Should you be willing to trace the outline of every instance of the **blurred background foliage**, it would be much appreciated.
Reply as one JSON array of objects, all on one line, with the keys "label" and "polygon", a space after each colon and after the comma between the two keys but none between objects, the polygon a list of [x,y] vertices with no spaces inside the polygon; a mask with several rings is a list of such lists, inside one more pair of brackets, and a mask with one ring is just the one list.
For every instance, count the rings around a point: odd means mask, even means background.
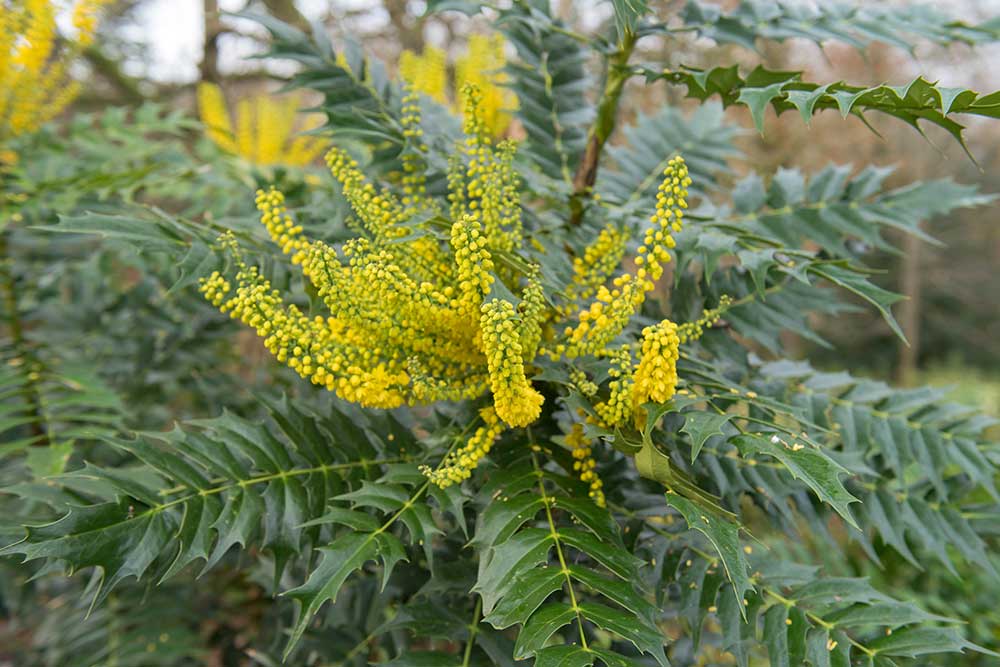
[{"label": "blurred background foliage", "polygon": [[[200,299],[176,297],[211,260],[195,239],[182,266],[116,241],[40,232],[63,216],[84,229],[87,211],[112,215],[124,206],[150,221],[195,219],[220,228],[252,218],[254,188],[274,182],[313,220],[343,218],[323,215],[324,208],[345,206],[315,166],[287,166],[212,142],[198,120],[198,85],[219,84],[239,134],[236,99],[275,95],[275,80],[292,76],[286,63],[246,57],[265,50],[266,31],[221,11],[255,10],[307,30],[313,22],[324,26],[339,49],[348,43],[395,69],[404,50],[444,49],[452,63],[466,51],[469,37],[490,27],[455,12],[425,16],[426,3],[415,0],[232,0],[123,0],[112,4],[97,39],[85,49],[78,73],[84,91],[59,123],[17,140],[15,151],[29,159],[0,161],[0,210],[5,215],[2,313],[21,328],[5,334],[3,356],[31,366],[37,390],[31,410],[44,410],[50,423],[48,456],[28,457],[0,470],[0,485],[16,484],[26,465],[36,472],[60,473],[69,455],[101,463],[113,454],[86,444],[121,427],[162,431],[178,419],[214,417],[226,409],[249,419],[266,411],[253,392],[294,391],[306,401],[322,401],[266,355],[258,341]],[[1000,417],[1000,233],[996,204],[957,210],[924,227],[934,244],[898,233],[899,253],[867,249],[866,263],[886,272],[875,281],[909,298],[894,309],[910,344],[903,346],[874,309],[813,315],[815,328],[832,347],[789,334],[782,339],[783,355],[862,376],[954,388],[953,398]],[[267,576],[234,570],[206,579],[205,588],[137,586],[120,590],[90,616],[73,584],[28,581],[28,573],[0,559],[0,665],[112,665],[172,665],[270,664],[284,638],[268,636]],[[734,141],[744,154],[731,162],[724,190],[754,169],[766,174],[796,167],[812,174],[830,163],[892,166],[888,187],[949,175],[986,193],[1000,192],[1000,125],[972,121],[967,136],[974,164],[949,137],[931,128],[926,139],[893,119],[871,119],[881,138],[855,119],[843,121],[835,111],[820,112],[807,127],[796,114],[768,115],[761,136],[744,108],[729,108],[725,117],[743,128]],[[771,70],[804,70],[806,80],[846,80],[863,85],[908,81],[919,72],[976,90],[1000,90],[997,45],[942,47],[923,42],[913,55],[876,43],[861,51],[845,45],[818,46],[806,39],[766,43],[758,57],[738,44],[705,49],[694,34],[647,59],[706,68],[725,63],[760,61]],[[997,583],[973,566],[960,564],[958,574],[919,572],[898,558],[878,569],[860,554],[851,563],[830,562],[830,574],[867,575],[885,591],[916,590],[930,611],[974,620],[976,637],[1000,640]],[[351,659],[367,657],[365,639],[380,617],[379,596],[346,596],[333,612],[356,618],[358,637],[306,636],[318,646],[332,643]],[[668,104],[684,110],[694,107],[677,89],[633,82],[621,113],[623,127]],[[555,12],[580,33],[613,28],[611,4],[589,0],[556,0]],[[23,494],[0,497],[0,543],[19,537],[19,517],[46,518],[44,505]],[[1000,3],[955,0],[940,5],[956,17],[975,24],[1000,13]],[[175,609],[174,623],[118,612],[117,595],[144,598],[145,606]],[[809,561],[823,562],[824,544],[805,541],[795,546]],[[650,0],[658,16],[668,16],[684,3]],[[333,223],[313,235],[336,239],[346,232]],[[163,44],[181,33],[185,44],[163,56]],[[963,664],[989,664],[990,657],[962,656]],[[262,231],[248,227],[237,231],[262,243]],[[2,371],[0,387],[22,381]],[[664,48],[651,40],[642,42],[639,50]],[[281,286],[280,262],[269,273]],[[3,443],[0,458],[15,449]],[[76,440],[76,449],[57,447]]]}]

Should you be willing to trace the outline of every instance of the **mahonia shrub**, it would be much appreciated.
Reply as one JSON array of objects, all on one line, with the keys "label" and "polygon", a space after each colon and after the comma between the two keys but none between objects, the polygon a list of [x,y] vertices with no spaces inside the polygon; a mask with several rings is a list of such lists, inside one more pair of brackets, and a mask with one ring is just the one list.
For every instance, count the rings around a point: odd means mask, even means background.
[{"label": "mahonia shrub", "polygon": [[[691,30],[720,45],[798,38],[910,46],[910,38],[978,43],[998,38],[994,23],[965,25],[922,7],[799,8],[748,1],[732,12],[695,0],[677,15],[655,16],[645,2],[612,2],[614,20],[599,35],[579,35],[552,15],[547,2],[521,1],[484,8],[472,2],[429,3],[431,11],[486,12],[497,33],[476,34],[451,66],[445,51],[405,52],[389,70],[355,43],[334,50],[319,28],[310,35],[269,17],[246,14],[270,30],[273,54],[302,65],[287,86],[308,88],[326,122],[297,137],[294,102],[244,101],[231,121],[219,87],[198,90],[204,133],[223,152],[258,167],[255,193],[240,181],[231,211],[174,214],[140,201],[118,202],[118,214],[68,214],[48,232],[95,234],[137,246],[150,260],[145,270],[211,330],[182,340],[175,353],[228,335],[234,353],[212,362],[209,353],[157,372],[235,377],[217,388],[183,385],[194,399],[232,407],[208,418],[181,419],[171,431],[138,414],[108,430],[67,429],[58,443],[45,441],[49,400],[14,362],[0,382],[13,398],[32,382],[30,402],[4,401],[13,462],[26,449],[29,466],[6,493],[17,528],[0,552],[19,574],[72,591],[84,602],[49,615],[94,640],[39,630],[39,655],[66,656],[70,645],[96,652],[95,665],[126,657],[138,664],[201,664],[199,620],[251,603],[253,632],[232,664],[553,665],[812,665],[992,664],[997,632],[986,605],[953,592],[964,577],[996,592],[997,447],[988,430],[997,422],[930,389],[901,389],[783,356],[788,334],[819,341],[811,315],[833,316],[864,303],[901,335],[890,308],[900,297],[874,283],[865,248],[892,249],[888,229],[924,236],[922,221],[993,199],[945,178],[888,189],[885,170],[836,164],[808,177],[791,168],[734,181],[729,162],[741,156],[723,106],[743,106],[760,129],[767,112],[884,114],[917,126],[933,123],[965,143],[954,113],[998,117],[997,98],[918,79],[900,87],[809,83],[799,73],[729,67],[700,70],[649,60],[642,41],[672,44]],[[668,105],[619,126],[630,84],[681,86],[697,104],[688,114]],[[257,346],[267,381],[243,387],[239,355]],[[38,473],[39,446],[69,446],[53,476]],[[320,180],[310,163],[322,153],[329,177]]]}]

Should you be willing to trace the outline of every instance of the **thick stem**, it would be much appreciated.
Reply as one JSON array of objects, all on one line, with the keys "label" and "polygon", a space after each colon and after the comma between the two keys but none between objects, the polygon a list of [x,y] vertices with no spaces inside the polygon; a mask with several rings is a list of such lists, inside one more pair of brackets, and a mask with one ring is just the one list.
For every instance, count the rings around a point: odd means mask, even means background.
[{"label": "thick stem", "polygon": [[628,65],[637,37],[630,32],[625,34],[617,52],[609,59],[604,89],[597,110],[597,116],[588,134],[585,151],[574,177],[574,191],[570,201],[571,213],[571,224],[580,224],[584,209],[584,200],[589,197],[597,176],[600,156],[604,146],[615,128],[618,106],[624,86],[631,75]]}]

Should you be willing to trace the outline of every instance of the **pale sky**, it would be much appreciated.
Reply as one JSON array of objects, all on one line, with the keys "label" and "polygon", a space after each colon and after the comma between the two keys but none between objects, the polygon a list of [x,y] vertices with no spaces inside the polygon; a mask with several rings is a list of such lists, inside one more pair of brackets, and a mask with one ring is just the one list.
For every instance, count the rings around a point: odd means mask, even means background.
[{"label": "pale sky", "polygon": [[[129,73],[171,82],[188,82],[197,78],[197,66],[201,58],[202,38],[202,0],[147,0],[138,8],[138,22],[127,28],[127,38],[147,45],[144,62],[128,62],[125,66]],[[1000,87],[1000,69],[989,65],[1000,61],[1000,45],[978,48],[974,53],[961,55],[970,59],[959,68],[953,63],[917,63],[918,68],[932,78],[940,79],[945,85],[973,87]],[[933,4],[957,18],[975,22],[985,17],[1000,15],[1000,0],[936,0]],[[224,71],[238,70],[255,48],[254,41],[227,35],[221,44],[220,53],[221,65]],[[331,4],[340,11],[372,7],[372,0],[297,0],[298,9],[309,18],[320,16]],[[595,12],[590,16],[603,18],[610,9],[610,2],[603,0],[583,0],[578,7],[593,1]],[[236,11],[245,4],[244,0],[219,0],[221,10]],[[387,20],[380,12],[373,12],[370,21],[381,22]],[[416,0],[411,3],[413,12],[423,11],[423,2]],[[256,27],[251,23],[245,29],[252,30]],[[828,0],[813,0],[813,4]],[[257,67],[251,61],[248,67]]]}]

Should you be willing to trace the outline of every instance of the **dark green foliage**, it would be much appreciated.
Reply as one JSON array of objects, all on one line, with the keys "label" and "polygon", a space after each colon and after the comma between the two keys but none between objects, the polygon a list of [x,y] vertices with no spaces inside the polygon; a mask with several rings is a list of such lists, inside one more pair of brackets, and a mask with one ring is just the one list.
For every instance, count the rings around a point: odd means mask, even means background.
[{"label": "dark green foliage", "polygon": [[[561,23],[550,17],[546,7],[531,8],[528,3],[515,3],[511,9],[502,12],[497,26],[518,51],[519,61],[508,65],[508,70],[513,80],[511,86],[518,95],[519,107],[517,114],[528,136],[518,152],[528,158],[534,170],[556,182],[545,190],[569,186],[585,144],[587,129],[593,117],[593,107],[585,95],[593,86],[585,68],[588,55],[586,48],[561,30]],[[527,181],[537,180],[537,173]]]}]

